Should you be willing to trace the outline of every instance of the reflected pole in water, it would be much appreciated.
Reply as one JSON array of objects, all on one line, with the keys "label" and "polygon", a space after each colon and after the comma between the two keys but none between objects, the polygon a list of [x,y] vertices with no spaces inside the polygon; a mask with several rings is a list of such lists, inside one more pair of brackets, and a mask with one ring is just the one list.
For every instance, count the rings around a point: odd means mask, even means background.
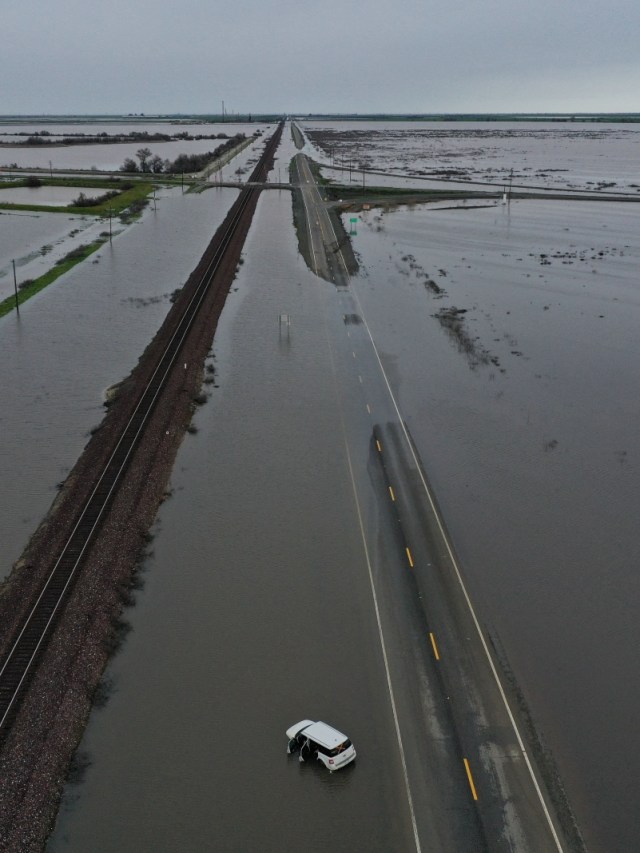
[{"label": "reflected pole in water", "polygon": [[12,259],[13,271],[14,283],[15,299],[15,303],[16,311],[19,317],[19,305],[18,294],[17,281],[16,274],[15,261],[16,260]]},{"label": "reflected pole in water", "polygon": [[110,207],[108,208],[109,212],[109,238],[110,244],[112,241],[112,208]]}]

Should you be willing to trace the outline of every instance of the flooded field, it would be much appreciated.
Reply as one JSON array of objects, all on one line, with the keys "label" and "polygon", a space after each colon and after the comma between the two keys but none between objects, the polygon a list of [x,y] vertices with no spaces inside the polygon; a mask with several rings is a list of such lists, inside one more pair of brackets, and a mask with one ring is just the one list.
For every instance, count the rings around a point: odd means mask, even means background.
[{"label": "flooded field", "polygon": [[[613,189],[617,191],[640,192],[636,166],[640,152],[640,130],[637,126],[608,124],[472,122],[326,122],[300,122],[314,146],[322,152],[325,161],[361,169],[391,171],[421,176],[434,180],[481,181],[508,184],[512,176],[514,183],[551,188],[589,189]],[[371,176],[369,182],[379,183],[378,177]]]},{"label": "flooded field", "polygon": [[[183,140],[175,139],[165,142],[140,140],[135,141],[103,144],[45,145],[32,147],[20,145],[9,145],[0,147],[0,169],[21,168],[35,168],[40,169],[118,171],[126,158],[136,158],[136,152],[142,147],[149,147],[153,155],[157,154],[163,159],[173,160],[180,154],[198,154],[213,150],[225,140],[219,139]],[[249,123],[245,124],[188,125],[184,127],[167,124],[107,126],[97,125],[46,126],[46,130],[55,136],[81,132],[98,134],[104,132],[112,135],[116,133],[140,132],[172,134],[184,131],[194,136],[199,134],[214,135],[223,133],[230,137],[243,132],[248,138],[257,131],[268,132],[271,125]],[[11,127],[11,131],[42,131],[43,125],[32,127]],[[21,138],[5,136],[3,140],[8,143],[16,142]],[[2,128],[0,123],[0,140]]]},{"label": "flooded field", "polygon": [[15,260],[17,284],[29,278],[35,278],[50,269],[55,259],[76,244],[83,242],[92,242],[106,226],[104,221],[90,217],[72,214],[66,215],[48,212],[22,211],[5,211],[0,211],[0,300],[14,293],[14,286],[12,260]]},{"label": "flooded field", "polygon": [[181,195],[180,190],[167,191],[154,210],[150,207],[141,220],[83,264],[79,265],[22,306],[19,320],[13,313],[0,320],[0,384],[3,396],[0,424],[2,443],[0,482],[0,534],[3,544],[0,578],[7,574],[55,496],[56,484],[66,476],[94,428],[103,420],[104,389],[126,376],[166,315],[172,291],[183,284],[236,195],[236,190],[212,189],[200,195]]},{"label": "flooded field", "polygon": [[77,187],[57,187],[53,186],[33,187],[12,187],[4,190],[0,184],[0,203],[19,204],[23,205],[64,207],[72,204],[81,192],[89,199],[96,198],[103,194],[105,190],[97,189],[93,192],[87,188]]}]

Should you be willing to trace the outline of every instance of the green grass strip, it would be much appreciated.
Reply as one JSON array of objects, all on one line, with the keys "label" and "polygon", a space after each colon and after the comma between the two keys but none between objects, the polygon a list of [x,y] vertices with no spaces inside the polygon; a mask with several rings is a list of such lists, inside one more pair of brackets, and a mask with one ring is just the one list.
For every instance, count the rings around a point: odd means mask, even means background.
[{"label": "green grass strip", "polygon": [[[20,305],[42,290],[62,275],[96,251],[105,243],[106,239],[100,239],[88,244],[82,245],[71,251],[51,269],[39,277],[29,281],[20,286],[18,292],[18,304]],[[10,313],[16,307],[15,294],[0,301],[0,318]]]},{"label": "green grass strip", "polygon": [[[118,215],[132,204],[144,200],[153,190],[153,183],[147,180],[138,182],[132,187],[119,193],[119,195],[97,205],[91,206],[45,206],[18,204],[13,204],[1,201],[2,196],[0,191],[0,209],[60,213],[67,214],[71,213],[83,215],[100,216],[108,216],[110,209],[113,216]],[[43,185],[68,185],[76,187],[89,187],[115,190],[119,190],[118,183],[98,182],[90,183],[86,181],[81,183],[77,182],[64,183],[54,180],[43,181]],[[25,186],[22,182],[17,186]],[[10,186],[16,184],[4,184]]]}]

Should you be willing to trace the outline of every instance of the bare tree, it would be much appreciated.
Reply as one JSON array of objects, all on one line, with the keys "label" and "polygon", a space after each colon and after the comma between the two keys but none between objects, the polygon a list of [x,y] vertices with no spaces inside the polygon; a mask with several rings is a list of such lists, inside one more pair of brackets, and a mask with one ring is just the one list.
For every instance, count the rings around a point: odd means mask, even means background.
[{"label": "bare tree", "polygon": [[152,154],[151,150],[148,148],[141,148],[137,150],[136,155],[140,162],[140,171],[145,172],[149,171],[148,161]]}]

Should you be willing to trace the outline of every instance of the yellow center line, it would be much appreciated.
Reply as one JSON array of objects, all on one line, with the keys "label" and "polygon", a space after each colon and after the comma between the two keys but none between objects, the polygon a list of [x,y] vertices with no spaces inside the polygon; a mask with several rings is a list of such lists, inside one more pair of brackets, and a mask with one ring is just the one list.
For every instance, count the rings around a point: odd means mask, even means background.
[{"label": "yellow center line", "polygon": [[382,447],[380,441],[376,439],[376,444],[378,452],[382,452]]},{"label": "yellow center line", "polygon": [[395,495],[392,487],[389,484],[388,488],[392,501],[396,502],[395,501]]},{"label": "yellow center line", "polygon": [[405,548],[409,563],[412,568],[414,567],[414,562],[409,548],[407,545],[406,550]]},{"label": "yellow center line", "polygon": [[435,658],[439,661],[440,657],[439,653],[434,634],[430,632],[429,634],[431,641]]},{"label": "yellow center line", "polygon": [[464,763],[467,775],[473,798],[476,802],[478,799],[478,797],[468,760],[464,757]]}]

